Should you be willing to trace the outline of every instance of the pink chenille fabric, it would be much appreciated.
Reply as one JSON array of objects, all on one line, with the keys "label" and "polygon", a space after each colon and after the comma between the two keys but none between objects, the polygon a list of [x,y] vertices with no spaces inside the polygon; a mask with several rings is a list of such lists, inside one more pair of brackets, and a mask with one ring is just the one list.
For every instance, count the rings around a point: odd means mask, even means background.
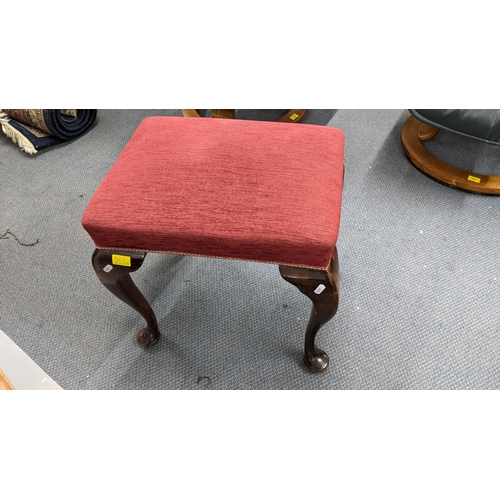
[{"label": "pink chenille fabric", "polygon": [[246,260],[320,269],[327,269],[337,241],[340,221],[343,179],[344,135],[341,130],[324,126],[228,119],[172,117],[149,117],[142,122],[92,197],[82,217],[82,224],[98,248],[104,249],[167,253]]}]

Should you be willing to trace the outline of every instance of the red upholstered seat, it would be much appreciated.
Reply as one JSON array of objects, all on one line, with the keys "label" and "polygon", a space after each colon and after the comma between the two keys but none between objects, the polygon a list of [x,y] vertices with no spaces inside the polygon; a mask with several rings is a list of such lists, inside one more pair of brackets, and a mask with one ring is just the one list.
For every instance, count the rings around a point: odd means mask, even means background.
[{"label": "red upholstered seat", "polygon": [[342,195],[344,136],[341,130],[323,126],[242,120],[165,117],[149,117],[142,122],[94,194],[82,218],[82,224],[98,248],[105,249],[169,253],[239,259],[322,269],[328,268],[338,235]]}]

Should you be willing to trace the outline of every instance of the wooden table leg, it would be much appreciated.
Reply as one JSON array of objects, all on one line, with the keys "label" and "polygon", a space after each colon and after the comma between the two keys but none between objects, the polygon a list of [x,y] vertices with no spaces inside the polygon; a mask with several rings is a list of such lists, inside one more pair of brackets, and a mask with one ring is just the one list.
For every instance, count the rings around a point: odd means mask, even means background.
[{"label": "wooden table leg", "polygon": [[337,250],[335,248],[329,268],[325,270],[308,269],[289,266],[279,266],[280,273],[283,278],[295,286],[303,293],[310,298],[313,304],[310,319],[306,328],[304,362],[308,370],[312,372],[322,372],[328,367],[329,361],[327,354],[315,345],[315,337],[321,327],[334,317],[337,311],[339,302],[339,275]]},{"label": "wooden table leg", "polygon": [[147,254],[145,253],[115,251],[96,249],[93,254],[92,259],[92,265],[99,279],[108,290],[121,300],[141,314],[147,323],[147,327],[142,329],[137,336],[137,341],[140,346],[145,348],[150,347],[157,343],[160,337],[160,333],[158,329],[156,317],[150,305],[136,286],[129,273],[133,272],[140,268]]}]

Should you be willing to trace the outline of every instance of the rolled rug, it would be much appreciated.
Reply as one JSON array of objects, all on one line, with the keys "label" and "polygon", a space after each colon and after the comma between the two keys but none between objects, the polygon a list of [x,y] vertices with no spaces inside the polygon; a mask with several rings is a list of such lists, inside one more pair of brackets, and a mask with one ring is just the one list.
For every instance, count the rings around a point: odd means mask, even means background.
[{"label": "rolled rug", "polygon": [[77,138],[84,134],[93,124],[97,114],[97,110],[86,109],[82,110],[25,109],[0,109],[0,122],[3,132],[24,151],[30,154],[36,154],[39,150]]}]

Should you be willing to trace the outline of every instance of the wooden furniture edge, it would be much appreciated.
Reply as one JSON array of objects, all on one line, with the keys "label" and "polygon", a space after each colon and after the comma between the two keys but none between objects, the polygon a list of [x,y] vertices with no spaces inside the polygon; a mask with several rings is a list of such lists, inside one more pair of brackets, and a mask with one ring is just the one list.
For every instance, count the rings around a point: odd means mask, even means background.
[{"label": "wooden furniture edge", "polygon": [[[291,109],[283,116],[276,120],[277,122],[292,123],[301,123],[305,117],[308,109]],[[235,110],[212,110],[211,117],[214,118],[235,118]],[[201,117],[201,116],[196,109],[181,109],[182,113],[184,117]]]},{"label": "wooden furniture edge", "polygon": [[0,390],[14,390],[14,387],[5,375],[1,369],[0,371]]},{"label": "wooden furniture edge", "polygon": [[404,153],[414,166],[433,179],[446,185],[470,192],[493,195],[500,195],[500,176],[492,176],[471,172],[454,167],[436,158],[423,146],[421,141],[430,139],[436,135],[436,129],[425,124],[411,115],[404,123],[401,134],[401,141]]}]

